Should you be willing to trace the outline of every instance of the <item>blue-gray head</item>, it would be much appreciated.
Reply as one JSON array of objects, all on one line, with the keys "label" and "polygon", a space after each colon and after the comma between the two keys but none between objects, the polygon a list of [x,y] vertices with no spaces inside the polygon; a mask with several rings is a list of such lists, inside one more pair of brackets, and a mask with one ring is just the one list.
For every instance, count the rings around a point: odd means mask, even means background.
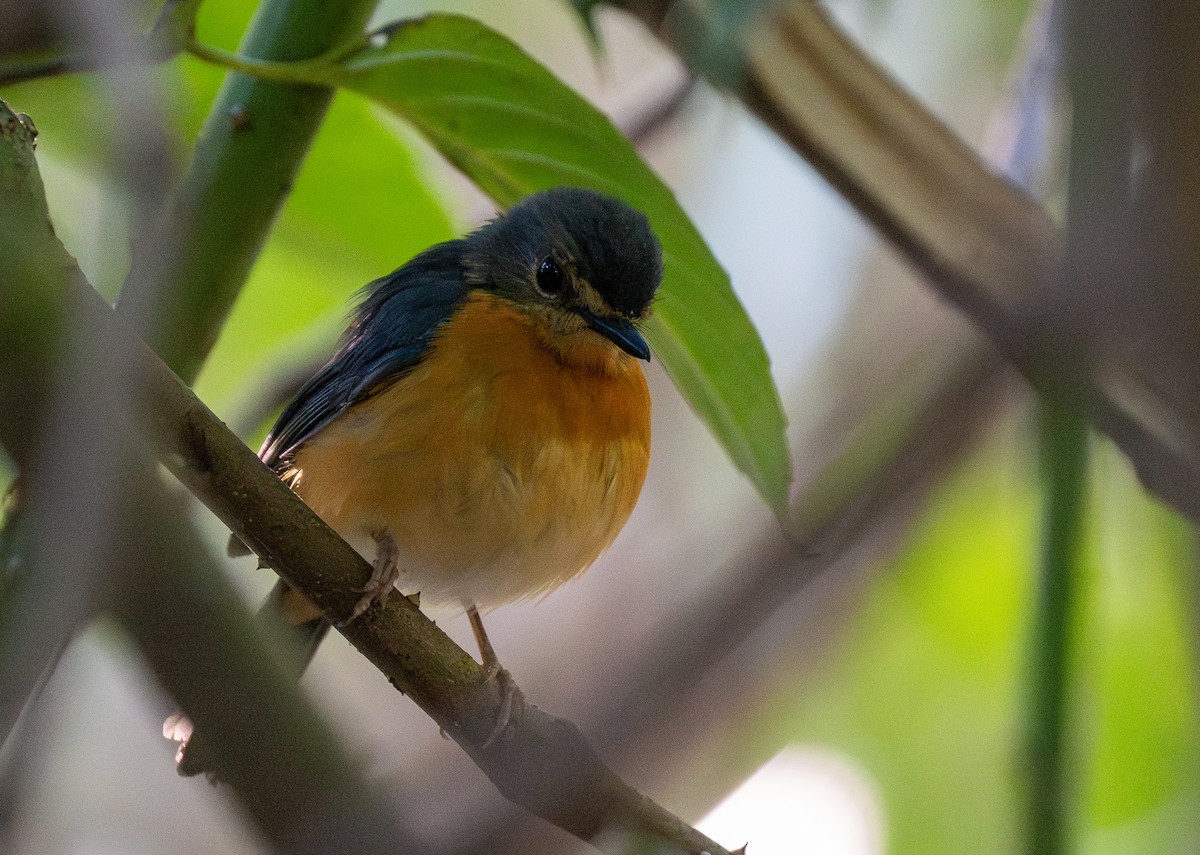
[{"label": "blue-gray head", "polygon": [[572,316],[638,358],[649,359],[649,350],[633,323],[647,317],[662,275],[661,248],[644,215],[621,201],[587,189],[560,187],[532,195],[467,238],[465,260],[469,283],[501,295],[563,324]]}]

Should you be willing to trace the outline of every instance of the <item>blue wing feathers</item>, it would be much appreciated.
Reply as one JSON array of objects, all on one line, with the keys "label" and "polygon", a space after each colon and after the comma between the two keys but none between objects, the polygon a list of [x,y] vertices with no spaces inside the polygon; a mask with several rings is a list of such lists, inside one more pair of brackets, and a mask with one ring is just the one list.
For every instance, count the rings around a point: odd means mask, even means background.
[{"label": "blue wing feathers", "polygon": [[331,359],[308,381],[278,419],[259,453],[265,463],[281,471],[296,448],[351,406],[369,396],[382,385],[397,379],[421,361],[440,326],[448,319],[467,294],[463,256],[464,242],[457,240],[435,246],[392,273],[365,286],[355,318],[343,336],[338,349]]}]

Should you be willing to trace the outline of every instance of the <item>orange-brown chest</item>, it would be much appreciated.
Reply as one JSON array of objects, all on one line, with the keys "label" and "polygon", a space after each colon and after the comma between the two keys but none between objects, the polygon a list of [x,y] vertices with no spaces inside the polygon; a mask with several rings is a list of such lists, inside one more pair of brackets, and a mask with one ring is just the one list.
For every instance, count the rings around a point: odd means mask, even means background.
[{"label": "orange-brown chest", "polygon": [[650,447],[650,402],[645,380],[637,362],[597,336],[565,353],[549,345],[534,321],[503,299],[475,294],[444,327],[424,360],[410,373],[373,397],[351,408],[304,445],[295,457],[300,495],[341,534],[361,542],[377,530],[389,531],[401,547],[401,569],[412,576],[402,589],[421,590],[426,597],[491,605],[545,591],[580,572],[612,541],[632,511],[645,476]]}]

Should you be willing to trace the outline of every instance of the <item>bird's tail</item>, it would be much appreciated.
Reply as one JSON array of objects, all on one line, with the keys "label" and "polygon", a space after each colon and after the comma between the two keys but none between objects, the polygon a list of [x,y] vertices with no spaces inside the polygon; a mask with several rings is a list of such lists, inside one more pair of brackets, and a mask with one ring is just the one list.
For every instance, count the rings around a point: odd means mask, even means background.
[{"label": "bird's tail", "polygon": [[[309,602],[280,579],[259,610],[256,618],[274,633],[290,637],[290,662],[298,679],[311,661],[320,643],[331,626]],[[175,713],[164,722],[163,735],[180,743],[176,756],[177,770],[181,775],[214,774],[215,764],[204,731],[195,731],[189,719],[181,713]]]}]

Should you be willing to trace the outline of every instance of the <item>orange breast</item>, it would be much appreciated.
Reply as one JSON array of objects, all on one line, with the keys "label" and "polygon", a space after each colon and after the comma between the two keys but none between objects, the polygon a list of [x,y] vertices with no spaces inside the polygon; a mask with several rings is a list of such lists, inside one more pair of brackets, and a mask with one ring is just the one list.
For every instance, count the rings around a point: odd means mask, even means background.
[{"label": "orange breast", "polygon": [[304,445],[293,460],[300,475],[295,489],[316,512],[367,555],[373,557],[372,531],[387,530],[401,547],[401,588],[429,600],[495,605],[544,592],[582,571],[611,543],[633,509],[647,470],[650,441],[650,402],[645,379],[636,361],[593,333],[567,348],[552,348],[533,320],[507,300],[477,293],[448,321],[422,364],[385,390],[347,411]]}]

